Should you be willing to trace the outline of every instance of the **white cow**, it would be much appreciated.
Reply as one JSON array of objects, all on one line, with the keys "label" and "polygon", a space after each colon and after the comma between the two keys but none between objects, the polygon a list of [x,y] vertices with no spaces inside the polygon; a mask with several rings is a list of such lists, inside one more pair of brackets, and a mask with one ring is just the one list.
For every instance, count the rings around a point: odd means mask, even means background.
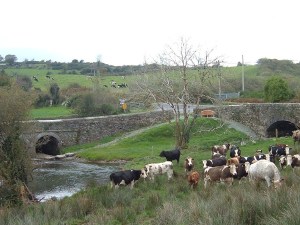
[{"label": "white cow", "polygon": [[169,181],[173,176],[173,163],[170,161],[166,161],[162,163],[154,163],[145,165],[144,169],[143,170],[142,168],[141,177],[145,178],[149,177],[150,180],[154,180],[154,176],[166,173]]},{"label": "white cow", "polygon": [[275,164],[267,160],[260,160],[250,165],[248,164],[246,167],[246,172],[248,172],[248,176],[250,180],[254,182],[255,181],[264,180],[267,182],[267,186],[270,187],[272,181],[274,184],[275,188],[280,186],[282,181],[279,170],[278,169]]}]

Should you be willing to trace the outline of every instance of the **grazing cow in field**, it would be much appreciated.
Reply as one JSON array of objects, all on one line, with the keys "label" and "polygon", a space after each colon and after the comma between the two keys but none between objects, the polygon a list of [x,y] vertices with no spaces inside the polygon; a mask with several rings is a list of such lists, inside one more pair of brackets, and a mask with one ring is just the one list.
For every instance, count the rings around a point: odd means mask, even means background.
[{"label": "grazing cow in field", "polygon": [[232,184],[233,182],[233,175],[234,177],[237,173],[236,170],[236,166],[233,164],[232,164],[228,166],[221,166],[213,167],[209,167],[204,170],[204,186],[206,189],[208,181],[209,182],[220,182],[224,183],[224,182]]},{"label": "grazing cow in field", "polygon": [[194,159],[190,157],[187,157],[185,160],[184,166],[185,170],[185,171],[188,175],[189,171],[190,173],[194,167]]},{"label": "grazing cow in field", "polygon": [[278,169],[275,164],[267,160],[260,160],[255,163],[250,165],[249,167],[248,174],[250,181],[254,182],[255,181],[265,180],[267,182],[267,186],[270,187],[272,182],[274,183],[275,188],[279,187],[281,184],[282,179],[281,178],[280,173]]},{"label": "grazing cow in field", "polygon": [[174,149],[176,150],[166,151],[162,151],[159,156],[161,157],[165,157],[167,161],[170,161],[177,160],[177,163],[179,163],[179,161],[181,153],[179,148]]},{"label": "grazing cow in field", "polygon": [[211,152],[212,150],[212,155],[213,157],[214,153],[218,153],[222,155],[226,156],[226,154],[229,149],[231,145],[229,144],[224,144],[222,145],[215,145],[213,146]]},{"label": "grazing cow in field", "polygon": [[231,158],[241,156],[241,151],[238,146],[234,145],[230,148],[230,156]]},{"label": "grazing cow in field", "polygon": [[141,174],[141,170],[124,170],[126,171],[121,171],[115,172],[111,174],[110,175],[111,186],[113,189],[113,187],[117,188],[121,185],[126,185],[131,184],[130,188],[132,189],[134,185],[135,182],[140,178]]},{"label": "grazing cow in field", "polygon": [[191,188],[195,189],[197,186],[200,178],[200,174],[196,171],[191,172],[188,176],[188,180],[189,184],[191,187]]},{"label": "grazing cow in field", "polygon": [[208,167],[214,167],[219,166],[226,165],[227,162],[226,157],[220,157],[220,158],[209,160],[202,160],[203,164],[203,167],[204,169]]},{"label": "grazing cow in field", "polygon": [[169,161],[165,161],[167,162],[159,163],[154,163],[145,165],[144,169],[142,169],[141,175],[144,179],[145,178],[149,177],[150,180],[154,180],[155,175],[160,175],[166,173],[169,181],[173,176],[173,163]]}]

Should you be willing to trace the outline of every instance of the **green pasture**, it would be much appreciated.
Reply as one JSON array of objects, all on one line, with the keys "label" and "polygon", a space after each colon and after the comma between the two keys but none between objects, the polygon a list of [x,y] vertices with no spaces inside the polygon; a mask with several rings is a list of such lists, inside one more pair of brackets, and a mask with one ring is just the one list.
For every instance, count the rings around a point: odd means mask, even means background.
[{"label": "green pasture", "polygon": [[[94,77],[94,76],[81,75],[71,74],[61,74],[61,71],[55,70],[40,69],[14,68],[10,68],[5,70],[7,74],[12,77],[23,76],[27,76],[32,78],[32,82],[34,88],[39,88],[43,91],[48,91],[52,83],[57,83],[61,89],[66,88],[72,84],[77,83],[83,87],[91,88],[97,85],[104,87],[104,85],[110,87],[111,85],[110,83],[113,79],[117,84],[124,83],[131,84],[134,77],[132,76],[125,76],[125,79],[122,78],[122,76],[103,76],[99,75]],[[51,72],[50,79],[46,77],[48,72]],[[34,76],[37,77],[38,81],[35,81],[32,77]],[[124,91],[126,88],[120,90]]]}]

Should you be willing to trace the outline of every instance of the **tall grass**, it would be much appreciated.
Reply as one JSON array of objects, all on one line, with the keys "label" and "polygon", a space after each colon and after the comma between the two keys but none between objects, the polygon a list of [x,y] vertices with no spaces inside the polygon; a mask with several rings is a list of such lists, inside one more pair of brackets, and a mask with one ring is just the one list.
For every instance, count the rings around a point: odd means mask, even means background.
[{"label": "tall grass", "polygon": [[[300,179],[295,179],[291,186],[285,184],[279,189],[267,188],[265,181],[255,186],[246,180],[240,184],[236,182],[231,186],[220,184],[213,184],[204,189],[202,180],[196,190],[192,190],[188,185],[182,169],[178,167],[178,176],[169,182],[165,176],[159,176],[154,182],[139,180],[131,191],[128,186],[117,189],[110,189],[107,185],[91,187],[74,195],[58,201],[51,201],[16,209],[2,209],[0,219],[0,224],[14,225],[29,224],[34,225],[39,224],[156,224],[166,224],[179,225],[184,224],[229,225],[248,224],[246,225],[280,224],[295,225],[300,223],[298,213],[300,209],[300,200],[299,191]],[[285,176],[290,177],[295,176],[290,170]]]}]

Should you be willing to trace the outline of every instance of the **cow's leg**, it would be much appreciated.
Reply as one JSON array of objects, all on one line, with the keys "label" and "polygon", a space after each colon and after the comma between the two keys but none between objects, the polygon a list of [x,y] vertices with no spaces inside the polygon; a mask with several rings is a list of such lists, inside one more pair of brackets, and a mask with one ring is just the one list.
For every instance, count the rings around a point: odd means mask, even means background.
[{"label": "cow's leg", "polygon": [[134,179],[133,181],[131,181],[130,185],[130,189],[133,189],[135,181],[134,183]]},{"label": "cow's leg", "polygon": [[112,181],[109,183],[111,184],[111,188],[113,188],[114,184],[114,182]]},{"label": "cow's leg", "polygon": [[266,175],[265,179],[267,183],[267,186],[270,187],[271,185],[271,179],[267,176]]},{"label": "cow's leg", "polygon": [[207,184],[209,180],[209,178],[205,177],[204,180],[204,188],[207,188]]},{"label": "cow's leg", "polygon": [[173,175],[173,170],[171,170],[167,172],[168,180],[172,179]]}]

